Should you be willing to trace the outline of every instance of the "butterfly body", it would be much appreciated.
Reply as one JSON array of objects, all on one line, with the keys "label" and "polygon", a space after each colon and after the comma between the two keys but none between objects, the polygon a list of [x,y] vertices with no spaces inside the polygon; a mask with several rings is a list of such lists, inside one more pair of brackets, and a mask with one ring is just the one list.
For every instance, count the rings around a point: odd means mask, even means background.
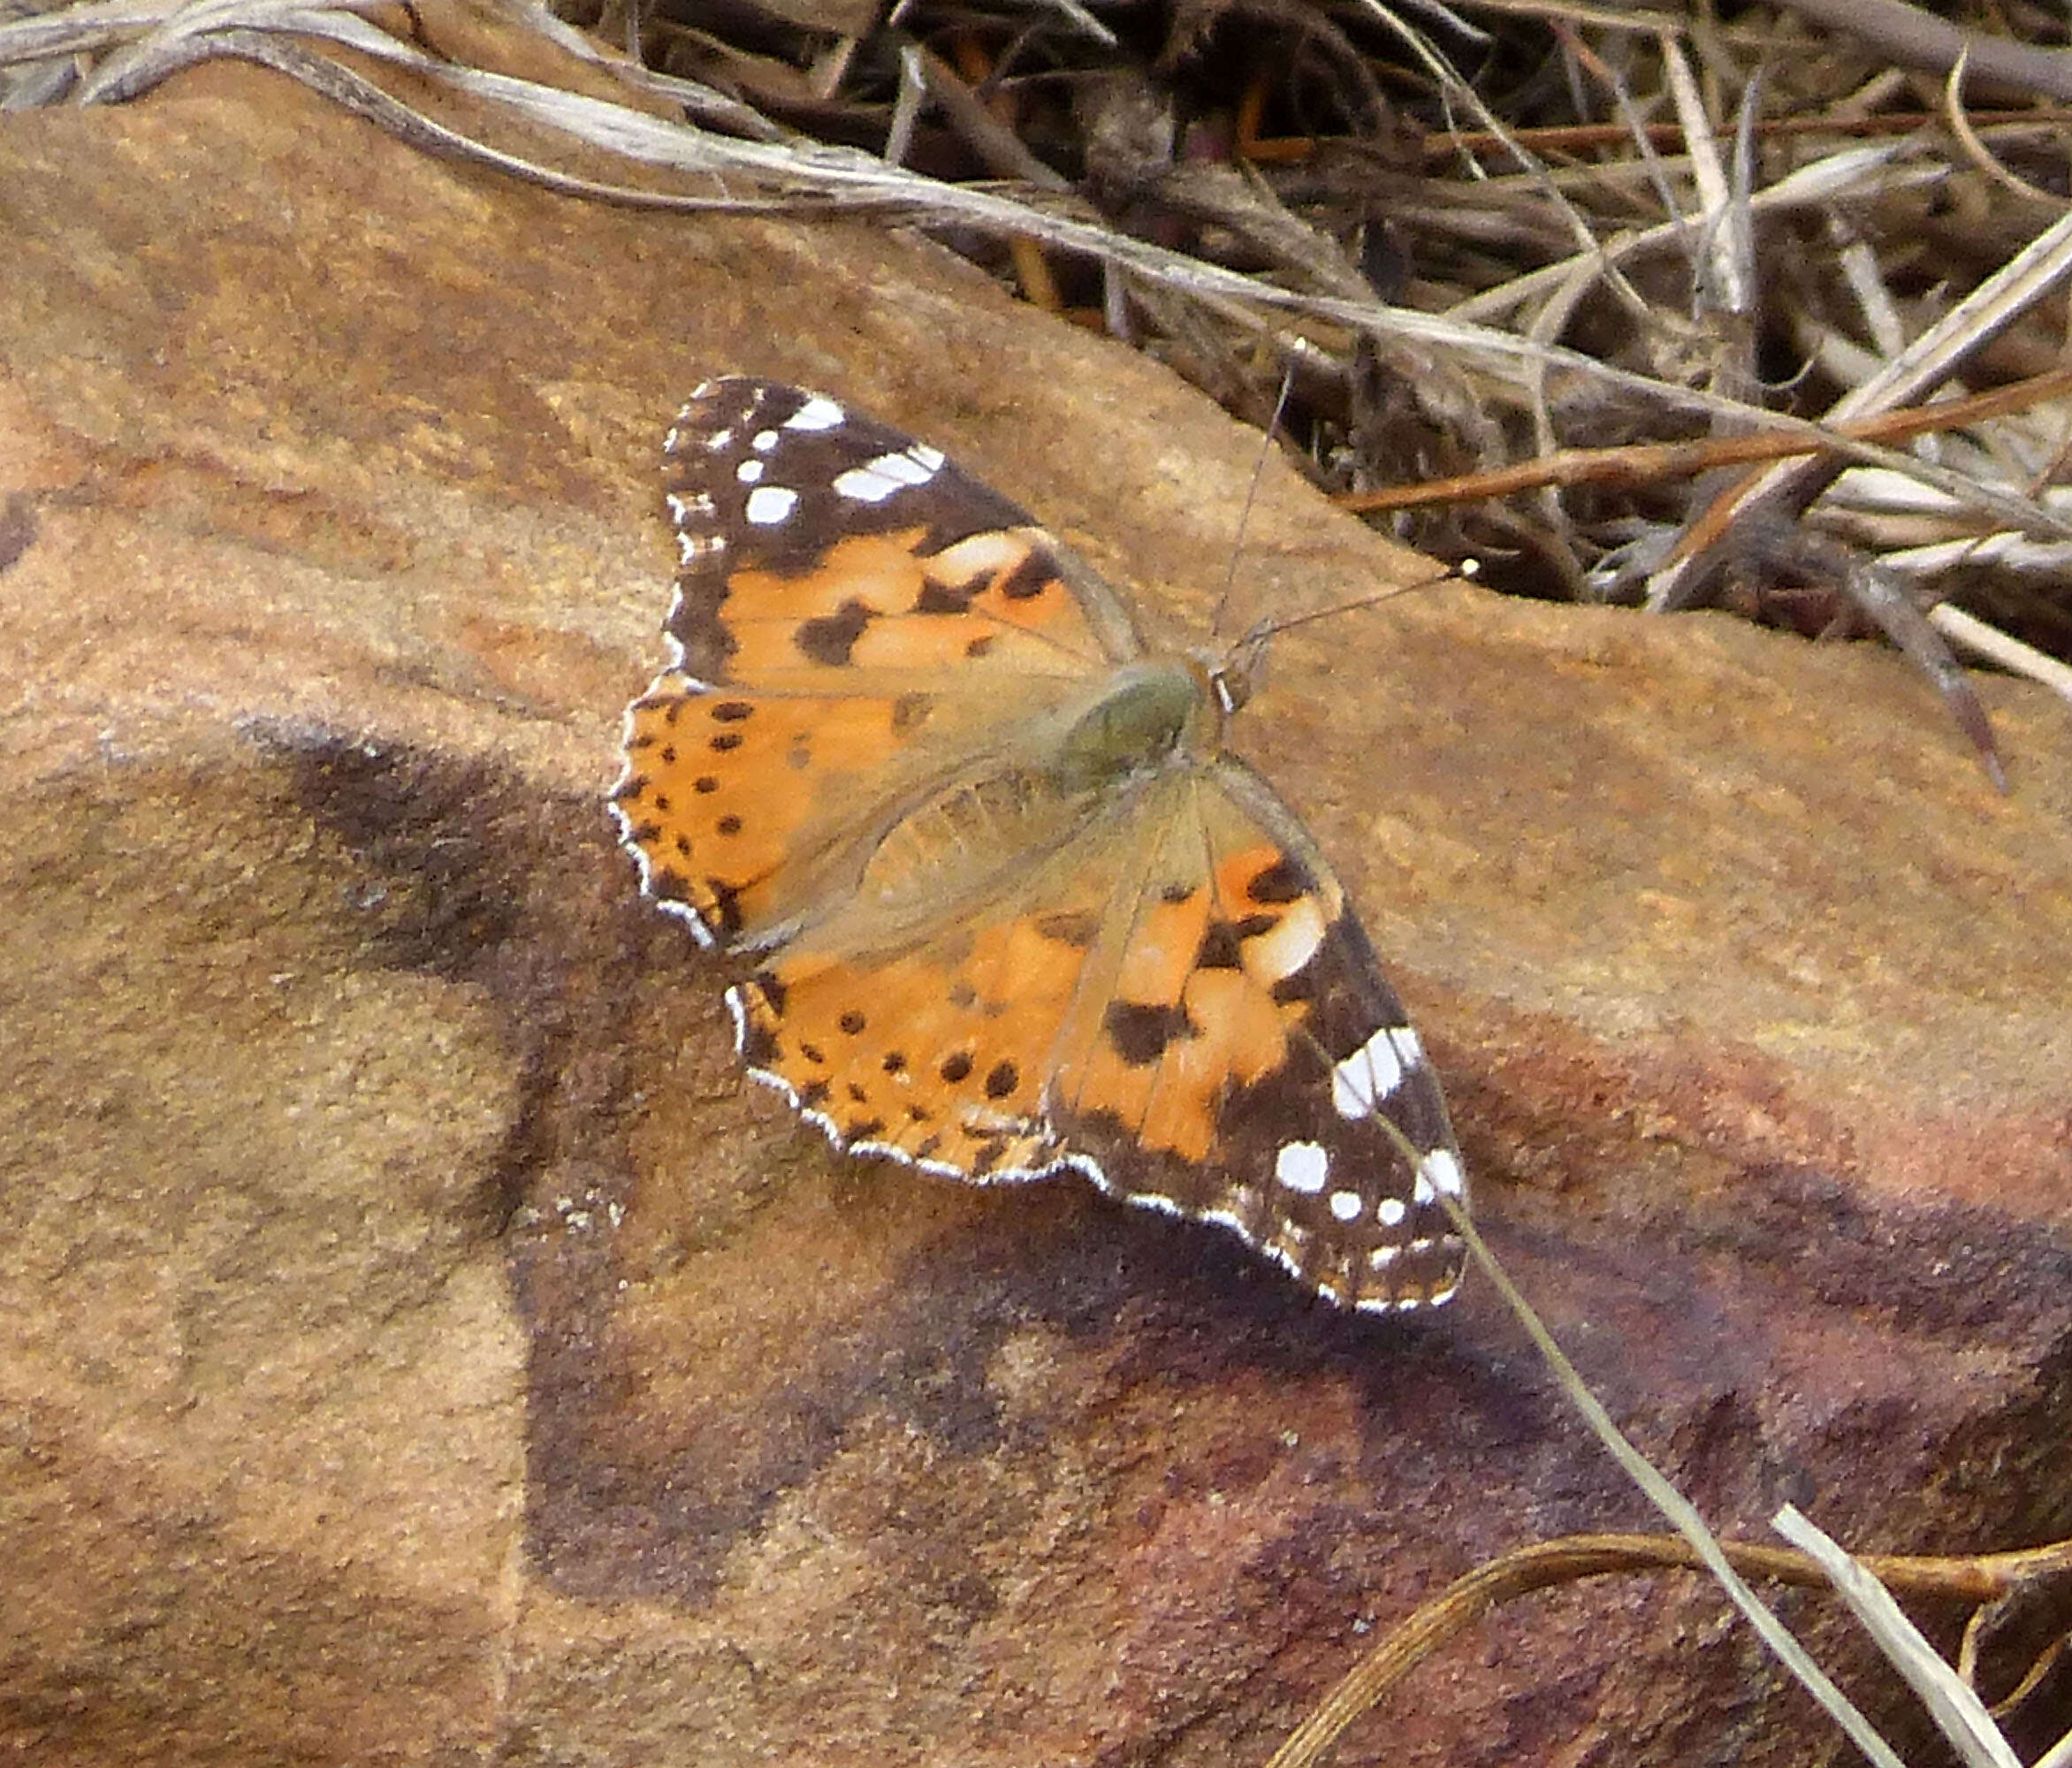
[{"label": "butterfly body", "polygon": [[667,492],[682,564],[667,629],[677,659],[629,710],[615,810],[649,893],[687,920],[702,943],[755,955],[758,968],[727,992],[744,1060],[841,1147],[985,1183],[1076,1170],[1126,1200],[1227,1226],[1333,1299],[1377,1312],[1443,1300],[1458,1281],[1461,1251],[1440,1199],[1466,1193],[1437,1083],[1316,844],[1262,779],[1223,746],[1223,722],[1245,695],[1234,663],[1149,652],[1121,597],[1019,509],[925,446],[796,387],[730,378],[701,387],[669,435]]},{"label": "butterfly body", "polygon": [[1221,726],[1204,694],[1204,679],[1184,659],[1161,659],[1120,668],[1093,705],[1071,724],[1058,746],[1055,766],[1061,781],[1098,790],[1174,760],[1186,759],[1213,748]]}]

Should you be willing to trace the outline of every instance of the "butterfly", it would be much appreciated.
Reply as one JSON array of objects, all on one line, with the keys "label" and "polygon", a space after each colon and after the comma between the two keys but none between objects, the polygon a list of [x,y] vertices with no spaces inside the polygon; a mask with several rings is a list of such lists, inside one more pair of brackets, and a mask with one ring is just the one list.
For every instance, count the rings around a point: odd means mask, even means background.
[{"label": "butterfly", "polygon": [[1126,600],[1021,508],[929,447],[826,396],[771,381],[727,377],[699,386],[666,438],[666,497],[681,562],[666,630],[672,660],[627,712],[613,811],[646,895],[739,964],[727,994],[742,1058],[840,1147],[987,1185],[1075,1171],[1124,1201],[1224,1227],[1335,1303],[1378,1313],[1443,1302],[1459,1284],[1464,1251],[1442,1199],[1466,1206],[1465,1173],[1438,1081],[1318,844],[1261,776],[1223,747],[1225,720],[1245,703],[1248,655],[1162,654],[1146,648]]}]

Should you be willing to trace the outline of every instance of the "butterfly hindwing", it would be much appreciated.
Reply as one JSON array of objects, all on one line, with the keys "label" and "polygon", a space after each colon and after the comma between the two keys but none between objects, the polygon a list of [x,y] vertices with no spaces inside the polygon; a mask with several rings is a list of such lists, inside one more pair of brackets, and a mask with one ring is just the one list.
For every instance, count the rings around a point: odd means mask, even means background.
[{"label": "butterfly hindwing", "polygon": [[811,1113],[837,1146],[887,1153],[945,1173],[986,1182],[1038,1177],[1067,1161],[1069,1151],[1052,1131],[1047,1101],[1057,1036],[1082,989],[1088,955],[1116,893],[1114,871],[1124,850],[1112,842],[1039,857],[1023,853],[1030,874],[1017,883],[944,863],[932,878],[948,911],[931,926],[892,941],[872,929],[869,908],[856,905],[786,947],[730,994],[749,1066]]}]

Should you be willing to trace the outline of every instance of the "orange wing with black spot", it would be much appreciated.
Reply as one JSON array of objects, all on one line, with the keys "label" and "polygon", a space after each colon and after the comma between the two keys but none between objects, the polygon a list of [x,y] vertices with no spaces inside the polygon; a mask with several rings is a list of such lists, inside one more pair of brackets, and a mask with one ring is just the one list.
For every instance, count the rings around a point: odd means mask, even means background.
[{"label": "orange wing with black spot", "polygon": [[615,808],[651,893],[684,915],[705,944],[767,943],[842,899],[893,806],[933,790],[998,746],[1016,727],[1075,702],[1142,646],[1120,601],[1024,512],[924,446],[796,387],[727,378],[701,387],[667,437],[666,493],[681,552],[676,599],[666,626],[676,660],[628,710]]},{"label": "orange wing with black spot", "polygon": [[728,993],[745,1061],[841,1146],[985,1182],[1076,1169],[1125,1200],[1228,1226],[1331,1299],[1376,1311],[1444,1299],[1462,1259],[1445,1208],[1466,1200],[1460,1164],[1436,1080],[1315,844],[1261,780],[1221,750],[1217,672],[1183,659],[1147,659],[1122,601],[1026,514],[924,446],[796,388],[730,379],[702,388],[669,436],[669,499],[682,561],[668,630],[677,658],[628,713],[617,813],[649,888],[710,944],[760,952],[759,969]]}]

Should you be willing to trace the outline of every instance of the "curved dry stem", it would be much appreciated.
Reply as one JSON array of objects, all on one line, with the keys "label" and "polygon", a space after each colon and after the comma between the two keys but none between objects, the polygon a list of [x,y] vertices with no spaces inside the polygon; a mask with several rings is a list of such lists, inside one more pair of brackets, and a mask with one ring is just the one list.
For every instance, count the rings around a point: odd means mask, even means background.
[{"label": "curved dry stem", "polygon": [[[1477,1625],[1494,1608],[1528,1594],[1611,1574],[1703,1568],[1694,1545],[1675,1535],[1605,1534],[1573,1536],[1519,1549],[1486,1562],[1421,1605],[1376,1644],[1272,1756],[1267,1768],[1310,1768],[1348,1727],[1434,1652]],[[1865,1555],[1857,1560],[1889,1589],[1917,1597],[1978,1605],[2004,1597],[2026,1580],[2072,1567],[2072,1540],[2033,1550],[1968,1557]],[[1814,1559],[1799,1550],[1721,1541],[1720,1549],[1735,1570],[1747,1577],[1802,1588],[1827,1589],[1829,1578]]]}]

